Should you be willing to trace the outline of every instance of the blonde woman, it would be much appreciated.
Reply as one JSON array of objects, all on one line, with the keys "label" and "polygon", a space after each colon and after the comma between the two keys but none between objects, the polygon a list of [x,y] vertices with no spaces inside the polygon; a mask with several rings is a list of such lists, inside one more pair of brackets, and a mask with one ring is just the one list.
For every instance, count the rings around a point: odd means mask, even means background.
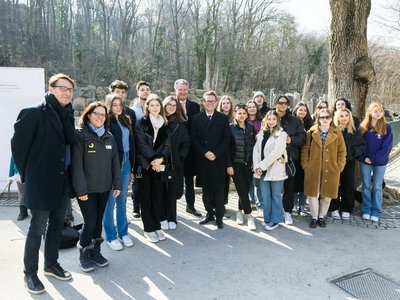
[{"label": "blonde woman", "polygon": [[310,228],[316,228],[318,224],[322,228],[326,227],[325,217],[328,211],[331,199],[338,197],[338,191],[340,174],[343,170],[346,162],[346,147],[343,137],[341,133],[332,122],[332,115],[329,109],[324,108],[319,111],[316,117],[316,122],[307,133],[307,140],[301,151],[301,164],[304,170],[305,175],[304,180],[304,194],[308,196],[310,210],[312,217],[310,224]]},{"label": "blonde woman", "polygon": [[338,196],[336,199],[332,199],[330,206],[331,216],[335,219],[349,219],[354,207],[354,195],[356,158],[363,154],[365,147],[365,143],[360,133],[355,129],[352,113],[348,108],[338,108],[334,115],[334,123],[342,133],[346,147],[346,164],[340,175],[340,183]]},{"label": "blonde woman", "polygon": [[228,120],[229,124],[233,122],[234,118],[234,103],[231,97],[227,95],[223,95],[219,101],[218,103],[217,110],[218,111],[224,114],[228,117]]},{"label": "blonde woman", "polygon": [[264,216],[264,221],[263,225],[266,230],[271,231],[278,227],[279,223],[283,222],[283,206],[281,193],[284,181],[287,177],[285,170],[285,161],[287,160],[286,143],[287,134],[281,129],[279,114],[274,110],[270,110],[265,116],[263,120],[260,132],[256,137],[257,141],[253,150],[253,159],[254,177],[259,178],[261,194],[263,202]]},{"label": "blonde woman", "polygon": [[382,186],[384,174],[389,160],[389,156],[393,143],[393,135],[391,126],[387,124],[384,115],[384,109],[380,103],[374,102],[368,106],[364,120],[360,123],[360,132],[363,137],[366,144],[365,152],[359,157],[362,185],[362,218],[366,220],[370,220],[374,222],[378,222],[381,215],[382,201]]}]

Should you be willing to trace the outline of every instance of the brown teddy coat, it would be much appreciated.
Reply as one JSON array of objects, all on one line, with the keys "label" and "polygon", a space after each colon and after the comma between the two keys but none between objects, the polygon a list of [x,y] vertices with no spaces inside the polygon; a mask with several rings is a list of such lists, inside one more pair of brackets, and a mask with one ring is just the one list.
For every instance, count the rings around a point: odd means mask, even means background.
[{"label": "brown teddy coat", "polygon": [[312,126],[307,133],[307,140],[301,151],[301,164],[304,170],[304,194],[313,197],[323,196],[321,197],[338,198],[338,190],[341,170],[342,171],[346,163],[346,148],[343,136],[339,130],[334,127],[330,127],[325,143],[323,151],[322,150],[322,144],[318,124]]}]

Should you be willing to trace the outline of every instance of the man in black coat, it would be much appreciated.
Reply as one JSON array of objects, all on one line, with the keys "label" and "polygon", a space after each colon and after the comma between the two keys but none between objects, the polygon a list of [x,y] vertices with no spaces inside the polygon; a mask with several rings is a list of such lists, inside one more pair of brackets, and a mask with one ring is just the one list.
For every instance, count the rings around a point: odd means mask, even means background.
[{"label": "man in black coat", "polygon": [[197,174],[197,183],[203,188],[203,201],[207,214],[205,218],[199,224],[206,224],[211,221],[216,217],[216,223],[219,229],[223,229],[224,201],[224,191],[226,168],[226,162],[231,134],[228,121],[227,116],[215,110],[217,106],[217,94],[213,91],[209,91],[204,94],[203,99],[204,111],[194,117],[192,122],[191,131],[191,143],[196,155],[198,171]]},{"label": "man in black coat", "polygon": [[74,86],[74,81],[65,74],[56,74],[49,79],[49,92],[45,94],[43,103],[35,107],[26,108],[21,111],[14,126],[15,131],[11,141],[12,153],[16,164],[20,171],[22,181],[25,185],[25,206],[31,209],[32,218],[25,242],[24,261],[25,284],[29,292],[33,294],[39,294],[45,292],[45,288],[37,276],[38,266],[38,257],[42,236],[45,232],[44,263],[44,275],[52,276],[60,280],[70,280],[72,275],[58,264],[58,252],[65,215],[66,207],[70,192],[70,180],[69,167],[71,160],[71,146],[76,143],[73,111],[71,103]]},{"label": "man in black coat", "polygon": [[[199,104],[189,99],[188,100],[189,84],[185,79],[179,79],[175,81],[174,86],[176,96],[178,99],[181,106],[181,110],[187,121],[186,124],[189,134],[193,118],[196,115],[200,112],[200,108]],[[186,203],[187,203],[186,212],[187,212],[196,216],[201,216],[200,212],[197,212],[194,205],[195,201],[194,184],[193,180],[195,175],[195,155],[192,149],[186,158],[184,162],[185,193]]]}]

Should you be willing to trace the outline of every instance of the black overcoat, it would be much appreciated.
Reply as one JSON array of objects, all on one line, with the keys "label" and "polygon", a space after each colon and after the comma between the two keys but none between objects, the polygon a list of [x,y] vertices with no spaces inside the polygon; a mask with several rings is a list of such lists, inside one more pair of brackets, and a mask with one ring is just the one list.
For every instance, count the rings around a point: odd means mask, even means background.
[{"label": "black overcoat", "polygon": [[24,201],[26,206],[31,209],[38,210],[54,210],[62,208],[65,204],[69,191],[69,184],[70,180],[68,172],[65,169],[66,147],[62,125],[57,114],[45,100],[43,103],[35,107],[26,108],[21,111],[14,126],[15,131],[11,141],[12,153],[16,164],[20,171],[22,181],[25,185]]},{"label": "black overcoat", "polygon": [[[211,120],[209,120],[205,112],[202,112],[193,118],[191,130],[191,144],[196,156],[197,178],[196,184],[199,186],[206,187],[210,189],[223,188],[225,183],[226,165],[226,160],[229,153],[228,149],[229,149],[231,134],[227,116],[215,110]],[[214,152],[216,158],[213,162],[204,157],[204,154],[209,151]]]}]

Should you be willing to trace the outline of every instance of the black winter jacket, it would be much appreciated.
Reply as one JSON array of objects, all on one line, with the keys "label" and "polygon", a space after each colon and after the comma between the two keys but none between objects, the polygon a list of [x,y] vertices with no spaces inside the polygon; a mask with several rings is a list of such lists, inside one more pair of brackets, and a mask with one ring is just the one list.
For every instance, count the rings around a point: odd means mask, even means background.
[{"label": "black winter jacket", "polygon": [[236,119],[230,125],[231,134],[230,151],[230,162],[228,162],[228,167],[232,166],[232,163],[245,164],[245,163],[251,165],[252,163],[253,148],[255,144],[255,140],[256,132],[253,126],[246,122],[246,126],[244,130],[238,126]]},{"label": "black winter jacket", "polygon": [[[120,165],[122,166],[124,152],[122,140],[122,131],[118,123],[117,119],[113,116],[111,116],[110,119],[110,131],[114,137],[117,147]],[[132,172],[134,168],[135,158],[135,149],[133,132],[130,129],[129,142],[129,156],[131,168]]]},{"label": "black winter jacket", "polygon": [[154,134],[154,130],[150,120],[150,118],[142,118],[136,125],[135,135],[135,139],[137,148],[137,154],[136,158],[138,167],[148,170],[150,166],[151,161],[155,159],[163,157],[165,163],[169,157],[170,151],[170,145],[167,130],[167,126],[162,126],[159,130],[155,141],[153,144]]},{"label": "black winter jacket", "polygon": [[306,134],[303,122],[298,118],[293,116],[288,108],[285,115],[281,119],[281,125],[285,132],[287,133],[291,140],[291,144],[287,144],[287,151],[289,156],[294,160],[300,160],[300,150],[302,146],[306,143]]},{"label": "black winter jacket", "polygon": [[110,132],[106,131],[101,138],[97,134],[92,131],[89,126],[85,124],[83,128],[76,131],[78,142],[73,148],[72,163],[72,184],[78,197],[90,193],[100,193],[109,191],[113,188],[120,191],[122,187],[122,181],[117,148],[114,138]]},{"label": "black winter jacket", "polygon": [[345,128],[342,132],[346,147],[347,153],[346,159],[346,163],[354,160],[358,157],[364,153],[366,144],[364,139],[361,134],[358,130],[353,131],[353,133],[349,133]]}]

